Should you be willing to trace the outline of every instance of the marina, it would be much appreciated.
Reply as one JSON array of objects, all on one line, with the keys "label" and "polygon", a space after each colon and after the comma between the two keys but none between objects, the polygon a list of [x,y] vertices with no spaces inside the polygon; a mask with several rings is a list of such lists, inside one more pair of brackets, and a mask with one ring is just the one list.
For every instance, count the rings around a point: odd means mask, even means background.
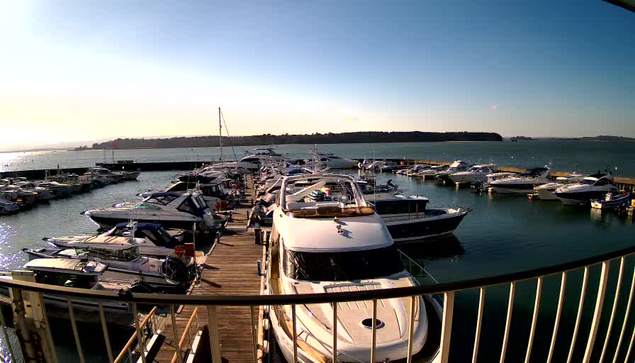
[{"label": "marina", "polygon": [[[447,233],[433,233],[416,238],[406,238],[406,244],[388,227],[396,242],[402,243],[399,248],[408,271],[417,277],[419,288],[431,288],[436,285],[461,284],[469,276],[504,276],[514,271],[529,271],[559,265],[563,256],[545,256],[541,254],[554,239],[552,228],[528,229],[521,223],[517,226],[507,223],[503,232],[494,224],[484,225],[482,220],[492,213],[497,213],[495,221],[503,222],[502,215],[511,213],[509,221],[523,221],[523,214],[531,215],[534,226],[558,226],[561,234],[587,234],[598,226],[610,229],[617,236],[631,228],[628,215],[589,208],[568,207],[558,203],[507,196],[501,193],[484,194],[474,193],[474,188],[457,188],[431,178],[432,173],[397,175],[396,171],[425,163],[419,160],[383,161],[398,166],[391,171],[370,173],[353,169],[338,169],[338,173],[352,176],[371,192],[364,197],[375,204],[379,213],[387,208],[393,212],[383,218],[387,226],[396,218],[403,218],[410,223],[418,223],[416,218],[431,218],[425,212],[466,209],[464,220],[449,228]],[[265,297],[267,283],[265,277],[269,260],[267,247],[273,237],[266,224],[252,225],[252,205],[262,176],[275,177],[277,171],[262,174],[246,174],[242,183],[245,187],[239,202],[233,202],[223,229],[219,229],[219,238],[206,250],[204,241],[196,244],[207,255],[196,259],[201,269],[200,277],[182,298],[174,297],[180,303],[173,305],[174,319],[161,301],[160,295],[154,298],[160,309],[152,314],[150,333],[144,337],[149,360],[164,362],[217,354],[227,361],[250,361],[255,359],[294,360],[281,352],[271,329],[271,323],[263,323],[272,310],[265,305],[253,304]],[[113,202],[124,202],[123,192],[130,196],[151,189],[152,193],[144,194],[145,199],[162,190],[160,185],[170,187],[169,179],[178,179],[189,173],[182,171],[144,171],[139,176],[140,184],[117,184],[85,195],[90,196],[120,187]],[[494,248],[504,246],[495,240],[506,234],[514,235],[514,255],[541,255],[540,259],[513,259],[486,266],[482,254],[511,254]],[[628,248],[628,242],[621,245],[579,245],[567,255],[567,260],[573,261],[597,254],[608,253],[621,247]],[[488,295],[489,317],[486,324],[501,324],[500,317],[493,316],[491,308],[507,306],[508,297],[502,288],[494,287]],[[470,315],[478,305],[478,296],[467,290],[454,306],[456,316]],[[426,196],[414,198],[409,211],[398,212],[395,205],[383,208],[380,202],[394,203],[393,193],[409,196],[413,193]],[[543,308],[549,311],[559,290],[552,277],[545,277],[541,294],[546,299]],[[576,309],[565,304],[562,309],[562,331],[570,332],[576,320]],[[113,357],[130,355],[139,357],[139,345],[132,344],[120,348],[112,346]],[[432,361],[442,353],[440,345],[414,357],[417,362]],[[479,350],[482,357],[496,357],[498,349],[491,341],[483,341]],[[506,334],[517,336],[530,323],[519,317]],[[430,342],[441,341],[444,316],[438,315],[438,330],[430,330]],[[439,314],[448,309],[442,297],[425,302],[431,312],[436,301]],[[519,282],[513,293],[518,296],[531,295],[533,287]],[[43,214],[43,209],[35,208],[13,216],[4,216],[0,222],[5,223],[18,216],[29,217],[30,213]],[[224,296],[235,302],[241,295],[250,297],[252,304],[224,305]],[[531,299],[515,299],[515,311],[532,308]],[[571,271],[568,284],[582,284],[580,271]],[[103,349],[101,354],[91,353],[91,361],[109,361]],[[455,331],[452,339],[472,339],[461,330]],[[513,338],[509,343],[511,358],[517,353],[517,342]],[[69,234],[85,233],[92,228],[90,222],[84,230],[68,230]],[[461,352],[454,352],[452,361],[462,361]],[[300,172],[301,168],[283,168],[280,172]],[[545,347],[538,338],[535,348],[538,353]],[[89,221],[88,217],[76,212],[78,221]],[[599,271],[593,267],[588,274],[595,279]],[[427,165],[446,165],[450,162],[428,162]],[[278,162],[262,161],[275,169]],[[310,198],[320,198],[320,193],[311,192]],[[570,287],[566,292],[569,297],[577,287]],[[395,200],[401,204],[408,201],[409,197]],[[75,204],[72,198],[58,202]],[[208,303],[220,297],[213,305],[206,305],[201,298]],[[181,359],[177,353],[176,345],[181,346]],[[482,232],[484,240],[474,239]],[[214,198],[213,208],[220,205]],[[15,264],[25,257],[16,257]],[[428,227],[416,227],[420,232]],[[631,260],[627,259],[625,265],[630,266]],[[442,174],[442,167],[435,170]],[[626,299],[624,292],[619,299]],[[117,234],[125,235],[125,229]],[[81,311],[76,317],[82,319]],[[619,307],[626,303],[620,300]]]}]

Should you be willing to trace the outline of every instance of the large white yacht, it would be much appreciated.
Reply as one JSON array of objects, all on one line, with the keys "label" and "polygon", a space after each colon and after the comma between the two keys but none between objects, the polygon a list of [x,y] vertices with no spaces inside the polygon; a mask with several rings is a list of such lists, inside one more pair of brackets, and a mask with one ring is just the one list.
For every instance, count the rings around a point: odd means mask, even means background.
[{"label": "large white yacht", "polygon": [[284,159],[283,155],[276,153],[272,147],[266,148],[257,148],[251,153],[246,152],[247,155],[240,159],[238,165],[244,168],[251,170],[258,170],[263,162],[272,160],[275,161],[280,161]]},{"label": "large white yacht", "polygon": [[615,185],[611,174],[603,174],[599,173],[585,177],[581,182],[560,187],[555,192],[558,199],[565,205],[585,205],[590,203],[591,199],[603,199],[607,193],[613,193],[618,191]]},{"label": "large white yacht", "polygon": [[549,167],[543,167],[539,168],[527,169],[524,173],[506,178],[492,181],[489,184],[490,189],[495,192],[501,194],[525,194],[534,193],[534,187],[551,182],[548,178],[550,171]]},{"label": "large white yacht", "polygon": [[460,172],[466,171],[470,166],[470,164],[461,160],[456,160],[446,169],[442,171],[438,171],[435,175],[435,178],[441,181],[446,182],[451,182],[450,175]]},{"label": "large white yacht", "polygon": [[540,185],[536,186],[534,189],[540,200],[558,201],[558,197],[556,196],[555,191],[559,188],[565,185],[576,183],[580,182],[584,177],[584,175],[577,174],[573,174],[573,175],[557,177],[555,181]]},{"label": "large white yacht", "polygon": [[[366,203],[359,187],[351,176],[325,174],[288,177],[283,179],[279,198],[274,210],[274,219],[269,262],[267,268],[267,294],[305,294],[371,290],[413,286],[417,283],[404,268],[387,228],[371,206]],[[299,362],[320,362],[331,361],[334,325],[337,324],[337,360],[341,362],[366,362],[370,354],[372,329],[372,302],[337,303],[337,322],[333,321],[333,304],[296,305],[297,353]],[[410,312],[410,298],[378,300],[377,319],[377,340],[375,353],[378,361],[404,359],[408,354],[408,323]],[[292,311],[290,306],[276,306],[269,312],[272,325],[279,346],[287,361],[293,361]],[[440,307],[432,308],[429,301],[419,296],[415,304],[412,353],[416,353],[424,347],[428,334],[428,314],[438,314]]]},{"label": "large white yacht", "polygon": [[457,172],[449,175],[450,179],[456,184],[474,184],[478,182],[483,183],[488,181],[488,175],[497,172],[497,166],[493,164],[484,164],[482,165],[475,165],[471,167],[465,171],[461,172]]}]

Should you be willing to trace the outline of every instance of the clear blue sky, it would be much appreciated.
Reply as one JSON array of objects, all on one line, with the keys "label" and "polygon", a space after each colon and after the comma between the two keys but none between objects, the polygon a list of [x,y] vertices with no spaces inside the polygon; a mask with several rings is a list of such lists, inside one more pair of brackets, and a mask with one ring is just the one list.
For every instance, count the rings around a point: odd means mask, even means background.
[{"label": "clear blue sky", "polygon": [[123,137],[214,134],[217,107],[222,106],[232,134],[331,132],[359,130],[494,131],[506,136],[574,136],[608,134],[635,137],[635,14],[600,0],[564,1],[278,1],[248,2],[176,1],[56,1],[0,0],[0,41],[4,46],[0,60],[0,126],[11,125],[28,134],[11,142],[24,144]]}]

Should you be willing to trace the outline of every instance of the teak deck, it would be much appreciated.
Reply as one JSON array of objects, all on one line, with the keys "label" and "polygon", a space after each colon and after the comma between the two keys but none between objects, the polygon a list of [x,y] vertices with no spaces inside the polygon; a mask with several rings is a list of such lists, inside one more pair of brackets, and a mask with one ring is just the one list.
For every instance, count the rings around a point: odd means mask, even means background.
[{"label": "teak deck", "polygon": [[[200,284],[191,291],[191,295],[260,295],[261,278],[258,274],[257,261],[263,258],[263,246],[255,244],[253,235],[249,234],[246,227],[249,209],[242,208],[235,210],[227,232],[225,232],[207,258],[203,266],[202,276]],[[230,362],[254,362],[254,344],[252,332],[252,320],[249,307],[217,307],[217,317],[220,340],[222,360]],[[163,330],[165,340],[154,362],[171,362],[176,351],[176,346],[195,308],[194,306],[185,306],[177,315],[177,332],[178,338],[174,339],[171,319],[168,318]],[[207,322],[207,311],[206,307],[199,307],[198,317],[200,327]],[[254,323],[258,324],[258,309],[256,306],[253,318]],[[195,333],[196,327],[194,326],[191,334]]]}]

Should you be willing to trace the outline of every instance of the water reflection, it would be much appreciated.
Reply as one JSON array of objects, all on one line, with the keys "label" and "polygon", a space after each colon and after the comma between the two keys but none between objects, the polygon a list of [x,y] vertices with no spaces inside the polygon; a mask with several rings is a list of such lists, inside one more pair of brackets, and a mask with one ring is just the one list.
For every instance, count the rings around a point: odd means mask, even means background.
[{"label": "water reflection", "polygon": [[22,259],[18,248],[17,251],[11,243],[10,245],[10,240],[17,235],[17,231],[11,225],[4,222],[0,222],[0,269],[5,270],[18,267],[19,263]]},{"label": "water reflection", "polygon": [[416,261],[446,259],[454,259],[465,254],[465,250],[457,237],[453,235],[432,239],[426,239],[418,241],[412,241],[406,244],[398,246],[400,250]]}]

